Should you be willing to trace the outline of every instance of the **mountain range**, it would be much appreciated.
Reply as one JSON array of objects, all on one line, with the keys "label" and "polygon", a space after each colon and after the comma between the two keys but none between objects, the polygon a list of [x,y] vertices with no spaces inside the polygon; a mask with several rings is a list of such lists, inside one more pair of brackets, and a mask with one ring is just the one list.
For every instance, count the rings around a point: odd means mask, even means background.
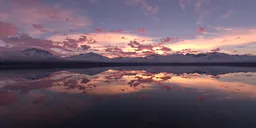
[{"label": "mountain range", "polygon": [[140,57],[130,58],[126,57],[114,58],[110,58],[94,53],[89,53],[72,56],[64,58],[57,56],[53,55],[52,53],[48,51],[35,48],[30,48],[22,51],[14,52],[9,53],[0,55],[0,60],[3,61],[9,61],[7,60],[16,61],[23,61],[21,60],[28,61],[77,61],[82,62],[80,61],[89,62],[108,62],[129,63],[137,63],[141,62],[146,63],[219,63],[240,62],[256,62],[256,56],[244,55],[232,55],[223,53],[213,52],[209,53],[191,54],[187,54],[185,55],[181,54],[159,55],[155,54],[144,57]]},{"label": "mountain range", "polygon": [[59,60],[63,60],[63,58],[53,55],[52,53],[48,51],[35,48],[28,48],[30,49],[26,49],[22,51],[17,51],[5,52],[0,55],[0,60],[5,61],[47,61],[51,60],[54,61]]}]

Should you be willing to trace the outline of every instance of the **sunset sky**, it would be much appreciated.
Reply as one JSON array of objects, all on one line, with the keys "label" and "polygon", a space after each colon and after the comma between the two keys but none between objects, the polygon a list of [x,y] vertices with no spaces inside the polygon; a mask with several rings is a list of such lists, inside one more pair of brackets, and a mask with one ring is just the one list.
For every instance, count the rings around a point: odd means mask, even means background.
[{"label": "sunset sky", "polygon": [[256,55],[256,1],[254,0],[0,0],[0,51],[17,51],[32,47],[47,50],[57,55],[64,56],[69,56],[83,53],[92,52],[98,53],[110,57],[140,57],[155,54],[191,53],[195,54],[203,52],[222,52],[230,54],[251,54]]}]

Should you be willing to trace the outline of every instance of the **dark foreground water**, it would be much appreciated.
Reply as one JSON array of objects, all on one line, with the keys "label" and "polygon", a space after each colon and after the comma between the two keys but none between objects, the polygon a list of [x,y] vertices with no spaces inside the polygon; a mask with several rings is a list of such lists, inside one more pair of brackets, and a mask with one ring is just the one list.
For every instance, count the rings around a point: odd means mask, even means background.
[{"label": "dark foreground water", "polygon": [[15,70],[0,70],[0,128],[103,128],[206,128],[256,128],[256,68],[242,67],[125,67],[117,68],[71,69]]}]

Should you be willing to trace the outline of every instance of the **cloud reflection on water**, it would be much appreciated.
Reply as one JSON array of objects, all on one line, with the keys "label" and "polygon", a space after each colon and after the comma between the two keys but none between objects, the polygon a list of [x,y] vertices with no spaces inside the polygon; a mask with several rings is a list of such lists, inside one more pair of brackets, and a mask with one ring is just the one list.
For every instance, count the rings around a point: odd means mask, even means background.
[{"label": "cloud reflection on water", "polygon": [[[18,71],[6,72],[0,75],[0,121],[7,121],[6,125],[12,125],[7,122],[16,122],[17,126],[31,124],[31,123],[40,124],[55,122],[61,120],[75,119],[79,113],[91,113],[101,117],[100,112],[114,111],[114,115],[119,113],[119,111],[124,111],[124,113],[131,111],[141,111],[145,109],[145,111],[158,111],[153,113],[158,113],[166,111],[171,112],[179,111],[181,115],[182,111],[207,111],[209,115],[214,114],[214,111],[223,112],[227,115],[232,112],[221,110],[215,110],[218,108],[209,106],[211,103],[214,106],[220,106],[223,104],[228,104],[233,101],[243,101],[256,100],[256,72],[247,72],[251,69],[238,71],[235,67],[231,70],[218,72],[217,68],[214,73],[209,70],[196,69],[188,71],[175,71],[171,72],[170,70],[177,70],[176,68],[172,68],[161,69],[161,67],[151,67],[141,68],[135,67],[134,69],[130,68],[115,68],[85,69],[72,69],[49,71]],[[115,106],[128,106],[134,107],[117,108],[121,110],[110,110]],[[204,112],[203,116],[199,114],[200,118],[206,118]],[[155,120],[158,115],[150,115]],[[196,109],[193,107],[205,108],[202,110]],[[172,105],[172,110],[166,109]],[[183,69],[189,70],[185,67],[179,69]],[[214,110],[211,113],[207,110]]]}]

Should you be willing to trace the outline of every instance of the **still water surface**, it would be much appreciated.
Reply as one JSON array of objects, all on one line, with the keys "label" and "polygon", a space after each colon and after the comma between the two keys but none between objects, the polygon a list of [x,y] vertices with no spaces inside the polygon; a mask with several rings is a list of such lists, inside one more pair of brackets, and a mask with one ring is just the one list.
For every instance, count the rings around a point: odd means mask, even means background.
[{"label": "still water surface", "polygon": [[104,128],[108,127],[115,128],[148,128],[152,127],[161,128],[184,128],[188,127],[193,128],[226,128],[230,127],[235,128],[256,128],[256,68],[234,67],[121,67],[114,67],[112,68],[74,69],[49,69],[27,70],[8,70],[0,71],[0,128],[44,128],[55,128],[59,127],[66,128]]}]

